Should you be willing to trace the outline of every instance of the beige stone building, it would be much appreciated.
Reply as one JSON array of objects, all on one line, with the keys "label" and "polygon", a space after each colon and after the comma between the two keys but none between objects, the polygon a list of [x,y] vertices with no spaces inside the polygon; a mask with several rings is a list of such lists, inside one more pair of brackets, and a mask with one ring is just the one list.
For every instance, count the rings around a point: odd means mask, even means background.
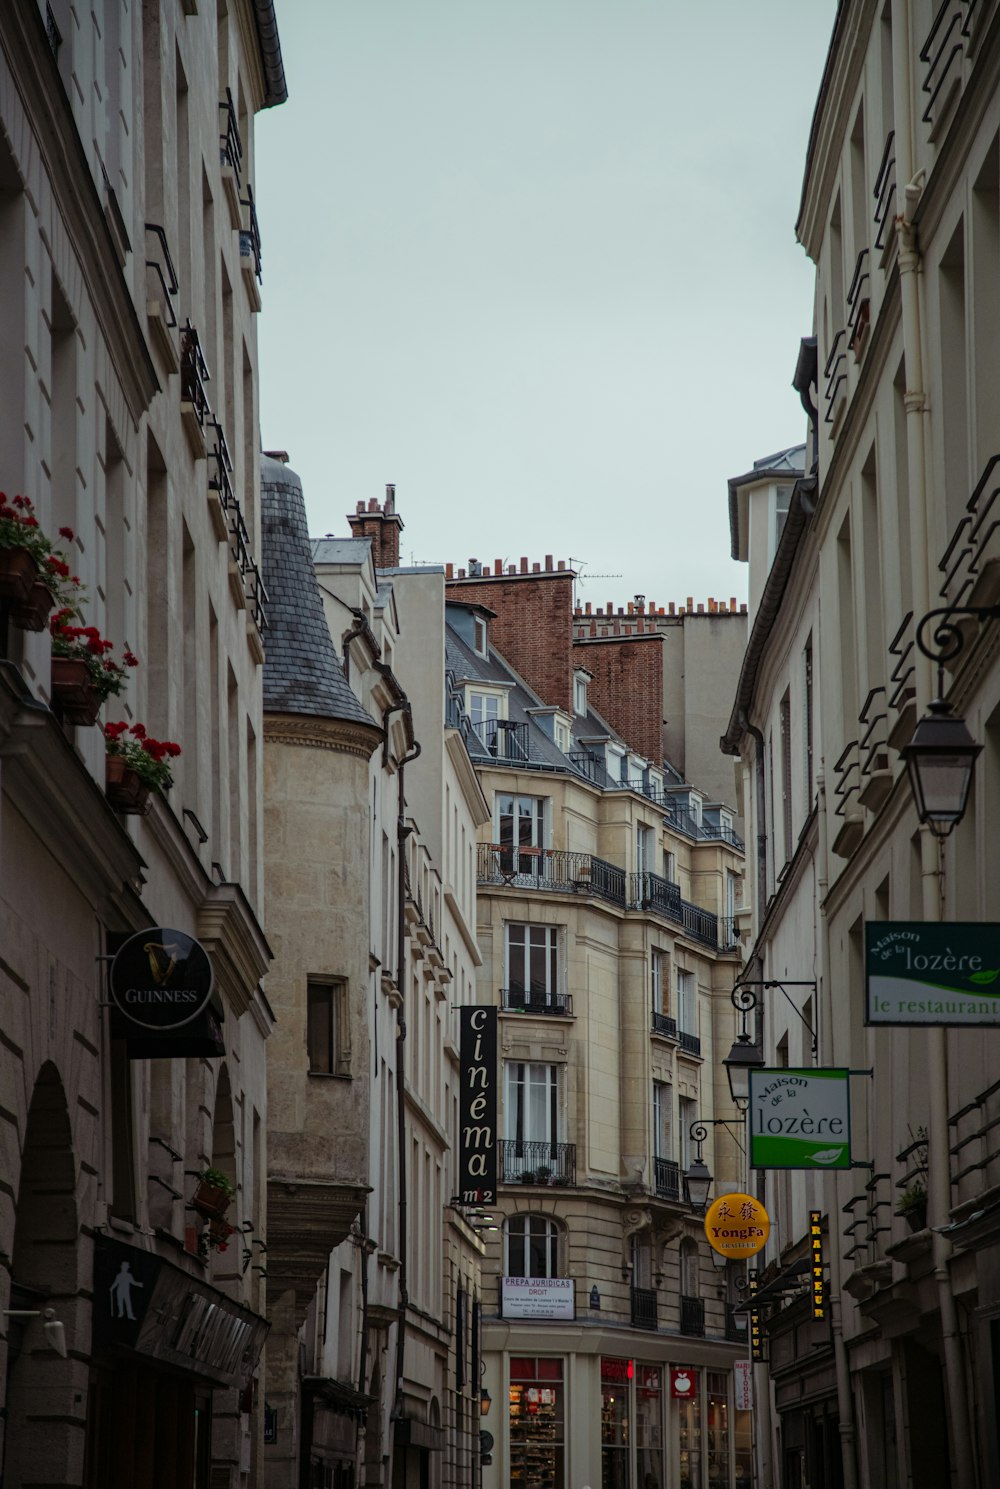
[{"label": "beige stone building", "polygon": [[[747,1356],[746,1332],[734,1315],[739,1268],[712,1265],[701,1219],[686,1202],[683,1177],[695,1154],[689,1130],[698,1119],[708,1124],[704,1153],[719,1193],[742,1187],[741,1159],[722,1060],[734,1037],[734,1012],[729,996],[741,960],[726,905],[742,902],[743,845],[732,822],[654,750],[644,756],[594,708],[589,692],[595,672],[573,643],[568,570],[549,559],[533,568],[452,574],[449,592],[449,692],[492,812],[477,846],[479,973],[477,1002],[498,1008],[500,1059],[499,1197],[485,1265],[483,1343],[493,1445],[484,1485],[727,1485],[746,1481],[750,1464],[749,1413],[736,1402],[734,1365]],[[662,680],[660,652],[651,650],[647,674]],[[650,710],[658,743],[661,716],[656,696]]]},{"label": "beige stone building", "polygon": [[[255,115],[286,97],[272,5],[239,0],[225,8],[52,4],[5,5],[0,16],[0,302],[6,334],[0,365],[0,488],[31,500],[38,523],[84,585],[82,621],[138,660],[104,701],[91,672],[73,682],[55,659],[36,584],[19,598],[8,575],[0,606],[0,1457],[5,1484],[247,1486],[259,1482],[263,1404],[257,1389],[264,1323],[265,1043],[274,1021],[259,986],[269,955],[262,928],[261,668],[267,611],[255,561],[259,552],[256,312],[259,308],[260,235],[252,197]],[[106,744],[96,723],[137,724],[180,747],[170,791],[126,798],[106,782]],[[225,1215],[193,1206],[201,1170],[221,1172]],[[137,932],[139,966],[110,958]]]},{"label": "beige stone building", "polygon": [[350,519],[355,536],[309,543],[301,487],[293,471],[273,460],[266,465],[266,573],[274,613],[266,674],[268,890],[274,922],[275,962],[266,987],[280,1021],[269,1063],[271,1107],[268,1270],[273,1302],[267,1385],[277,1439],[267,1450],[268,1482],[284,1485],[301,1470],[312,1484],[468,1485],[478,1470],[482,1238],[475,1221],[451,1204],[457,1092],[457,1006],[472,999],[479,954],[475,939],[475,833],[489,815],[462,735],[445,724],[444,579],[441,570],[398,567],[399,520],[391,500]]},{"label": "beige stone building", "polygon": [[[997,1255],[996,1035],[987,989],[995,962],[998,879],[991,867],[998,782],[997,568],[994,499],[1000,140],[1000,17],[996,6],[894,3],[840,5],[809,141],[797,234],[816,265],[815,335],[803,342],[794,381],[812,411],[806,475],[795,483],[776,545],[754,545],[773,519],[777,476],[741,485],[733,508],[733,554],[750,560],[753,629],[724,745],[744,762],[748,842],[763,845],[748,876],[756,888],[750,979],[763,983],[762,1042],[767,1064],[851,1069],[852,1170],[764,1174],[773,1227],[762,1283],[770,1391],[757,1393],[762,1485],[992,1486],[1000,1473],[996,1415]],[[964,817],[943,842],[919,823],[903,754],[934,696],[942,696],[982,748]],[[866,980],[869,941],[941,936],[939,991],[874,1002]],[[816,1320],[802,1285],[811,1208],[821,1211],[830,1310]],[[953,963],[985,934],[984,976],[955,975]],[[955,607],[960,630],[935,639],[927,613]],[[970,1026],[957,1026],[955,1005],[972,1009]],[[926,652],[950,651],[939,671]]]}]

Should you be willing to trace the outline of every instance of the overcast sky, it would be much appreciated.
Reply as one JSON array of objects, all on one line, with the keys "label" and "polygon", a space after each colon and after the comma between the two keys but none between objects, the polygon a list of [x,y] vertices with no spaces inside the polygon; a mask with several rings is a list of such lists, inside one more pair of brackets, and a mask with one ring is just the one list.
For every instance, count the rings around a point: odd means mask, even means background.
[{"label": "overcast sky", "polygon": [[581,601],[746,596],[746,568],[730,561],[726,481],[762,456],[805,438],[804,416],[790,382],[801,336],[811,332],[812,269],[794,235],[809,127],[835,11],[835,0],[720,0],[711,6],[671,0],[285,0],[276,8],[290,100],[256,120],[256,179],[263,245],[261,420],[264,449],[286,449],[303,480],[312,534],[347,534],[345,514],[395,481],[405,563],[571,558],[582,567]]}]

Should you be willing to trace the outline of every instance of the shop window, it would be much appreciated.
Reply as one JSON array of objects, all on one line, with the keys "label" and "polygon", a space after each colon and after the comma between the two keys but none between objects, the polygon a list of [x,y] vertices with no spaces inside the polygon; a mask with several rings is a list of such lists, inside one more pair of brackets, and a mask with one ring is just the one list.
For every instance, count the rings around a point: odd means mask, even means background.
[{"label": "shop window", "polygon": [[558,1261],[558,1230],[555,1222],[536,1215],[511,1216],[506,1223],[507,1262],[506,1277],[552,1278],[559,1276]]},{"label": "shop window", "polygon": [[729,1489],[730,1482],[729,1465],[729,1452],[730,1444],[728,1390],[729,1376],[720,1372],[708,1372],[706,1378],[707,1394],[707,1422],[708,1489]]},{"label": "shop window", "polygon": [[632,1361],[613,1357],[601,1357],[601,1396],[602,1489],[630,1489],[629,1433],[630,1421],[629,1405],[630,1383],[634,1373]]},{"label": "shop window", "polygon": [[527,1357],[511,1357],[509,1394],[510,1484],[538,1489],[564,1489],[564,1457],[565,1423],[563,1364],[561,1359]]},{"label": "shop window", "polygon": [[[697,1387],[690,1397],[676,1400],[679,1465],[678,1489],[702,1489],[701,1457],[702,1453],[699,1391]],[[694,1368],[684,1373],[699,1382],[699,1372]]]},{"label": "shop window", "polygon": [[635,1431],[637,1471],[637,1489],[663,1489],[664,1481],[663,1457],[662,1398],[662,1372],[659,1366],[637,1364],[636,1369]]}]

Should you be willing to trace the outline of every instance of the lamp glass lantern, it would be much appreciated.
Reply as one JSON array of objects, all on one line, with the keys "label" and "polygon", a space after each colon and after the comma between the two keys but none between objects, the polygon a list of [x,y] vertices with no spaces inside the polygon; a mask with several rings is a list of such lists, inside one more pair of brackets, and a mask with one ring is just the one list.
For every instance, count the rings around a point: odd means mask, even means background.
[{"label": "lamp glass lantern", "polygon": [[685,1172],[684,1179],[688,1200],[693,1209],[701,1213],[705,1211],[712,1182],[712,1174],[699,1153]]},{"label": "lamp glass lantern", "polygon": [[944,839],[961,820],[966,810],[975,760],[983,748],[972,739],[963,719],[953,714],[945,701],[939,698],[929,703],[929,713],[919,720],[911,740],[901,751],[907,765],[911,788],[920,822],[928,826],[936,836]]},{"label": "lamp glass lantern", "polygon": [[741,1109],[745,1109],[749,1103],[749,1078],[751,1069],[764,1067],[764,1058],[761,1049],[753,1041],[745,1029],[734,1042],[728,1056],[723,1060],[734,1104]]},{"label": "lamp glass lantern", "polygon": [[480,1403],[481,1409],[481,1416],[486,1417],[489,1413],[492,1402],[492,1399],[487,1388],[484,1386],[481,1390],[481,1399]]}]

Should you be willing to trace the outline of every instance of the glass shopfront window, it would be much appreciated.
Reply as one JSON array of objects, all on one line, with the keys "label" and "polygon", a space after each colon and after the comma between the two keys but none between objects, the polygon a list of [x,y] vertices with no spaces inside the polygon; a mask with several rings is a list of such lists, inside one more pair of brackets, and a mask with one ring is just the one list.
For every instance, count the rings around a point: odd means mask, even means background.
[{"label": "glass shopfront window", "polygon": [[[702,1489],[701,1464],[701,1424],[700,1419],[701,1403],[696,1392],[691,1399],[676,1399],[679,1454],[679,1489]],[[692,1377],[697,1378],[698,1371],[690,1371]]]},{"label": "glass shopfront window", "polygon": [[728,1388],[730,1377],[721,1372],[708,1372],[706,1379],[708,1474],[708,1489],[730,1489],[729,1457],[730,1441]]},{"label": "glass shopfront window", "polygon": [[635,1433],[637,1450],[637,1489],[663,1489],[664,1483],[662,1430],[662,1372],[660,1367],[637,1365],[636,1381]]},{"label": "glass shopfront window", "polygon": [[528,1489],[564,1489],[564,1432],[563,1361],[559,1359],[511,1356],[509,1398],[510,1461],[510,1483]]},{"label": "glass shopfront window", "polygon": [[629,1398],[633,1369],[632,1360],[610,1357],[601,1357],[601,1391],[602,1489],[631,1489],[629,1475]]}]

